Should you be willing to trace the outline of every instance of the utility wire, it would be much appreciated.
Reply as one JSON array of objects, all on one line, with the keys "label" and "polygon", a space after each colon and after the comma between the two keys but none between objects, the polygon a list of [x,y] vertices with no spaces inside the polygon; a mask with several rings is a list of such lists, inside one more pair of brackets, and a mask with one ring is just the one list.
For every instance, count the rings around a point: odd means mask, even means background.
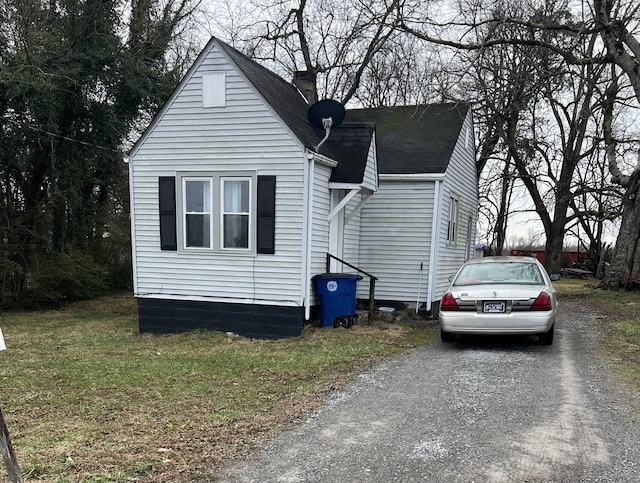
[{"label": "utility wire", "polygon": [[30,130],[53,137],[61,139],[86,146],[95,148],[120,154],[122,154],[122,151],[99,145],[75,139],[62,135],[58,134],[35,127],[27,125],[25,126],[22,125],[16,121],[9,119],[5,119],[10,123],[15,125],[18,127],[24,127]]}]

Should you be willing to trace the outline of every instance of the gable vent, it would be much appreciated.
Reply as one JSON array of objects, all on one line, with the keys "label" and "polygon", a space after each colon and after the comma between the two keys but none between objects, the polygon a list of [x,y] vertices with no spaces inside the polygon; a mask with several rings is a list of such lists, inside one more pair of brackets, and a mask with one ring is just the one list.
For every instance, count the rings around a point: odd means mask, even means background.
[{"label": "gable vent", "polygon": [[216,72],[214,73],[204,73],[202,79],[202,99],[204,108],[217,107],[226,107],[226,76],[224,72]]}]

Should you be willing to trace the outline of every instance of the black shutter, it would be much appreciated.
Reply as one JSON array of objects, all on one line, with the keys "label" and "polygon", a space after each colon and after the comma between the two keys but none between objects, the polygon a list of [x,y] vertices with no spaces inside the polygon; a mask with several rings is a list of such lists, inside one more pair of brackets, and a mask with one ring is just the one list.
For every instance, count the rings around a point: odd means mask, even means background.
[{"label": "black shutter", "polygon": [[161,250],[177,250],[176,223],[176,198],[175,177],[159,177],[159,203],[160,225],[160,230]]},{"label": "black shutter", "polygon": [[276,176],[258,176],[257,187],[257,253],[264,254],[275,254],[275,200],[276,180]]}]

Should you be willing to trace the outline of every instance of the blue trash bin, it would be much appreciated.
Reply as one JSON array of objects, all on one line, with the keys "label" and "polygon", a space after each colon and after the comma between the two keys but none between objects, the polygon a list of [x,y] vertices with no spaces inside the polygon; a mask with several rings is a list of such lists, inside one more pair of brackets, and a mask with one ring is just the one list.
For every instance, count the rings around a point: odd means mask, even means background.
[{"label": "blue trash bin", "polygon": [[314,277],[315,286],[320,299],[320,318],[323,327],[349,327],[356,321],[356,283],[363,278],[358,275],[339,273],[325,273]]}]

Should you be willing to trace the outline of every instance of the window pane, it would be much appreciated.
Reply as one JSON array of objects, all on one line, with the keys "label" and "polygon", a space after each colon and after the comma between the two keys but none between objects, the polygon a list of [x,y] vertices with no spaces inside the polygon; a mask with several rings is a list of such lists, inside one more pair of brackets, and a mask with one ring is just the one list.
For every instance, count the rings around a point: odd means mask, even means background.
[{"label": "window pane", "polygon": [[186,214],[186,246],[191,247],[199,247],[210,248],[210,219],[209,215]]},{"label": "window pane", "polygon": [[186,212],[210,212],[210,185],[209,181],[191,180],[193,181],[186,181]]},{"label": "window pane", "polygon": [[224,180],[224,213],[249,213],[249,201],[250,197],[248,180]]},{"label": "window pane", "polygon": [[249,227],[249,215],[224,215],[223,223],[224,225],[224,248],[249,248],[249,239],[248,235]]}]

